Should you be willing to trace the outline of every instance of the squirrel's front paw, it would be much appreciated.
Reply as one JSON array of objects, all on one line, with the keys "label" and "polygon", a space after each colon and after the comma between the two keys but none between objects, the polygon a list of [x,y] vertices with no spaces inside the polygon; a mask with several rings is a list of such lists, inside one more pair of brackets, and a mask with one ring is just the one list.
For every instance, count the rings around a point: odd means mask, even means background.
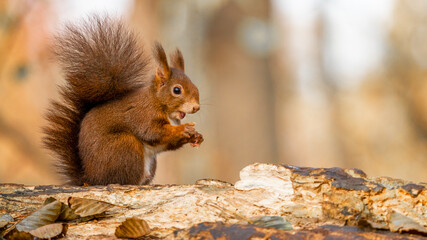
[{"label": "squirrel's front paw", "polygon": [[189,122],[191,123],[186,123],[182,125],[184,129],[183,128],[183,133],[182,133],[185,138],[190,139],[198,132],[194,129],[195,123],[193,122]]},{"label": "squirrel's front paw", "polygon": [[196,132],[196,134],[191,137],[190,142],[189,142],[192,147],[199,147],[200,145],[204,140],[203,136],[200,133]]},{"label": "squirrel's front paw", "polygon": [[190,123],[186,123],[182,125],[184,128],[183,135],[186,139],[187,142],[193,147],[199,147],[200,145],[204,140],[202,135],[196,131],[194,127],[196,123],[192,122]]}]

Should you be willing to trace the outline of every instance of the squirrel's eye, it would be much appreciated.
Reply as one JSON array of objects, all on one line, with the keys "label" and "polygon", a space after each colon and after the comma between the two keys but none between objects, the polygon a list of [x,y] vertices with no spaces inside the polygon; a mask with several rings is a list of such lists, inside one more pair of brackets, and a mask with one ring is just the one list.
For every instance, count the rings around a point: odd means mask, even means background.
[{"label": "squirrel's eye", "polygon": [[181,88],[177,87],[174,87],[173,89],[173,93],[177,95],[181,94]]}]

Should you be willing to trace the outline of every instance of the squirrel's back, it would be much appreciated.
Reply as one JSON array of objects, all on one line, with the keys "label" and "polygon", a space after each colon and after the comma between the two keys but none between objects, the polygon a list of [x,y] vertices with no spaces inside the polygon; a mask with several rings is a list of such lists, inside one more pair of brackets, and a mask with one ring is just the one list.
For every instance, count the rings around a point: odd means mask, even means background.
[{"label": "squirrel's back", "polygon": [[44,130],[45,136],[43,140],[46,147],[56,153],[59,158],[57,162],[58,171],[68,178],[70,184],[77,185],[82,185],[82,169],[78,146],[80,125],[86,113],[96,106],[125,95],[148,84],[146,76],[148,69],[148,60],[145,56],[142,48],[137,41],[135,34],[127,29],[121,21],[107,17],[93,16],[78,25],[69,24],[56,38],[54,47],[56,55],[65,74],[66,84],[60,88],[62,100],[54,101],[47,115],[48,125]]}]

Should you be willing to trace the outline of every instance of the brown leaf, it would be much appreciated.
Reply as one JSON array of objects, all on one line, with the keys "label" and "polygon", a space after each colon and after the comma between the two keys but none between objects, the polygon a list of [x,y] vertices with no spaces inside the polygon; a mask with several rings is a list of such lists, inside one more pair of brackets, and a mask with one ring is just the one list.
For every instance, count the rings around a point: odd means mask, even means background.
[{"label": "brown leaf", "polygon": [[60,214],[61,210],[61,207],[62,203],[58,201],[54,201],[44,206],[24,219],[16,225],[17,230],[25,232],[28,232],[35,229],[48,224],[54,223]]},{"label": "brown leaf", "polygon": [[115,232],[115,236],[119,238],[138,238],[148,234],[150,231],[150,229],[146,221],[136,218],[127,218],[122,224],[117,227]]},{"label": "brown leaf", "polygon": [[49,239],[57,237],[61,235],[65,235],[68,227],[67,228],[67,224],[63,223],[53,223],[55,224],[51,224],[43,226],[29,232],[32,235],[39,238],[45,239]]},{"label": "brown leaf", "polygon": [[9,240],[32,240],[35,238],[32,235],[26,232],[21,232],[15,229],[11,232],[11,233],[4,237]]},{"label": "brown leaf", "polygon": [[0,229],[6,226],[11,222],[15,222],[14,221],[13,217],[9,214],[5,214],[1,216],[0,217]]},{"label": "brown leaf", "polygon": [[1,220],[0,218],[0,229],[6,226],[9,222],[5,220]]},{"label": "brown leaf", "polygon": [[55,201],[56,201],[58,200],[52,197],[48,197],[48,199],[47,197],[43,203],[43,206],[51,203]]},{"label": "brown leaf", "polygon": [[259,218],[258,218],[251,221],[252,224],[262,227],[271,228],[275,228],[281,230],[291,230],[293,229],[291,223],[282,217],[280,216],[264,216]]},{"label": "brown leaf", "polygon": [[[61,212],[57,220],[58,221],[71,221],[80,218],[80,216],[76,214],[75,213],[69,206],[61,202],[62,204],[61,208]],[[44,202],[43,205],[46,205],[52,202],[56,201],[58,200],[52,197],[48,197]]]},{"label": "brown leaf", "polygon": [[427,234],[427,228],[426,228],[419,223],[417,222],[413,219],[409,217],[396,212],[392,212],[389,217],[389,227],[391,231],[396,232],[417,232],[425,234]]},{"label": "brown leaf", "polygon": [[61,212],[57,220],[60,221],[70,221],[75,220],[81,217],[75,213],[68,205],[64,204],[62,204],[62,207]]},{"label": "brown leaf", "polygon": [[9,222],[14,222],[14,219],[10,214],[6,213],[7,214],[2,214],[4,215],[0,216],[0,220],[3,220]]},{"label": "brown leaf", "polygon": [[95,200],[82,198],[74,197],[70,197],[68,200],[69,207],[77,214],[82,217],[91,216],[103,213],[114,206],[114,205],[111,204],[106,202]]}]

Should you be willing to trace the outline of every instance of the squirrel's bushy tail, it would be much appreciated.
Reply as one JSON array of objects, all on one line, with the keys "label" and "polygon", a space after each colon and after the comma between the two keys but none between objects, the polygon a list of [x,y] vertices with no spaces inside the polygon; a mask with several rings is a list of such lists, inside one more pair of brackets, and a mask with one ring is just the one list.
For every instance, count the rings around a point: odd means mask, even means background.
[{"label": "squirrel's bushy tail", "polygon": [[60,88],[61,101],[53,101],[46,117],[49,123],[44,129],[44,145],[57,154],[59,158],[56,162],[58,166],[58,171],[68,179],[68,183],[74,185],[82,185],[82,169],[78,146],[78,141],[81,122],[88,111],[95,106],[120,97],[132,91],[145,85],[148,65],[148,60],[144,55],[142,48],[138,43],[135,34],[127,29],[121,21],[112,19],[108,17],[92,16],[79,25],[68,24],[55,40],[55,53],[65,74],[66,84]]}]

